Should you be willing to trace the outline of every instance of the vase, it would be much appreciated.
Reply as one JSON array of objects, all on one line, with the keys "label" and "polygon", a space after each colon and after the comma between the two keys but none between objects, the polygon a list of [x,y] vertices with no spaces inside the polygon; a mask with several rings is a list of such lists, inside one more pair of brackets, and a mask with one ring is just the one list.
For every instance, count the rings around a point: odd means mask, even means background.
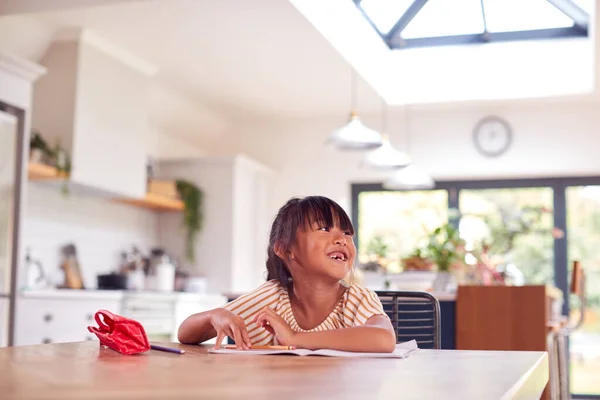
[{"label": "vase", "polygon": [[432,284],[432,288],[434,292],[451,292],[455,290],[456,286],[456,281],[453,274],[447,271],[438,271]]}]

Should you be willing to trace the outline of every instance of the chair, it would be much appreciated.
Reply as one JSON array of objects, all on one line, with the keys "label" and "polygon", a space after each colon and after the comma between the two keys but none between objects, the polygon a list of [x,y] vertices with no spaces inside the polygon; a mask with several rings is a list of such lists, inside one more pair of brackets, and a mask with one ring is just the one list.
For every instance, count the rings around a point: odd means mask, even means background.
[{"label": "chair", "polygon": [[383,306],[384,310],[391,320],[393,326],[397,336],[397,343],[408,341],[414,339],[420,348],[437,349],[441,348],[441,321],[439,300],[429,293],[417,291],[376,291]]},{"label": "chair", "polygon": [[555,348],[558,367],[558,399],[563,400],[570,399],[569,370],[568,342],[570,334],[577,329],[583,324],[586,310],[585,283],[585,274],[578,261],[574,261],[573,266],[570,293],[575,295],[579,298],[580,308],[579,318],[577,320],[568,322],[560,329],[555,334]]}]

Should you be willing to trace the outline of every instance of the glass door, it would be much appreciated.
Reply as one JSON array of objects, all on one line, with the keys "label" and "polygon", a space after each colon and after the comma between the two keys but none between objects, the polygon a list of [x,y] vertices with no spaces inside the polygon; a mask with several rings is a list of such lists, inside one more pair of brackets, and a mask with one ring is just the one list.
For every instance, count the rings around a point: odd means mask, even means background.
[{"label": "glass door", "polygon": [[401,271],[401,258],[409,256],[417,247],[421,246],[431,231],[444,223],[448,221],[448,192],[444,190],[423,190],[425,191],[395,192],[379,191],[361,192],[358,198],[359,208],[358,223],[359,228],[358,237],[358,262],[362,264],[374,261],[373,257],[377,254],[384,255],[387,271],[392,273]]},{"label": "glass door", "polygon": [[[569,280],[571,273],[573,260],[579,260],[586,274],[586,285],[585,290],[587,301],[587,305],[582,326],[573,332],[570,337],[569,347],[570,353],[571,383],[570,388],[572,393],[590,395],[600,395],[600,244],[600,186],[572,186],[567,188],[566,193],[569,271]],[[571,298],[570,305],[571,320],[577,320],[581,312],[577,299]]]},{"label": "glass door", "polygon": [[496,267],[513,285],[553,283],[554,278],[553,227],[553,189],[548,187],[534,187],[530,188],[461,189],[459,196],[459,208],[461,215],[459,226],[461,236],[465,239],[467,250],[482,248],[482,244],[489,246],[489,257]]}]

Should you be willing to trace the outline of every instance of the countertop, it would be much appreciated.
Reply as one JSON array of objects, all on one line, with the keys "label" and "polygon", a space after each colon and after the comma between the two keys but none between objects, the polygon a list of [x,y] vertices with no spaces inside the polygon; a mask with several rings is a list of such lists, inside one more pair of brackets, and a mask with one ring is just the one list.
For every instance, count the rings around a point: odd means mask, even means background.
[{"label": "countertop", "polygon": [[72,289],[57,289],[29,290],[24,290],[20,292],[20,296],[27,298],[52,299],[85,299],[114,300],[118,301],[129,298],[144,299],[152,300],[159,299],[178,301],[201,301],[210,298],[220,298],[225,299],[225,296],[217,294],[204,294],[184,292],[139,291],[117,290],[108,290],[86,289],[82,290]]}]

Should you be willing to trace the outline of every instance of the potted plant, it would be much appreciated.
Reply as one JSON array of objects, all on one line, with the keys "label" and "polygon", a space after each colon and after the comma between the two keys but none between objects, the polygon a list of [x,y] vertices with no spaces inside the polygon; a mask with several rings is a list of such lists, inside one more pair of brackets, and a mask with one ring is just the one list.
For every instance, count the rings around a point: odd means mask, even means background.
[{"label": "potted plant", "polygon": [[438,227],[429,235],[426,249],[429,256],[436,266],[438,271],[433,285],[435,290],[446,291],[453,284],[452,280],[451,267],[456,264],[464,262],[465,251],[464,247],[465,243],[460,237],[458,229],[448,222]]},{"label": "potted plant", "polygon": [[30,145],[30,161],[36,163],[41,163],[45,164],[48,163],[50,158],[52,158],[52,152],[49,147],[46,141],[42,137],[40,133],[36,131],[31,132]]},{"label": "potted plant", "polygon": [[418,247],[413,253],[406,257],[401,260],[403,267],[404,271],[432,271],[435,266],[434,262],[426,255],[426,251]]},{"label": "potted plant", "polygon": [[184,205],[183,223],[186,229],[186,240],[185,244],[186,254],[186,259],[190,262],[195,262],[195,244],[196,238],[203,226],[203,193],[194,183],[184,180],[176,180],[176,189]]}]

